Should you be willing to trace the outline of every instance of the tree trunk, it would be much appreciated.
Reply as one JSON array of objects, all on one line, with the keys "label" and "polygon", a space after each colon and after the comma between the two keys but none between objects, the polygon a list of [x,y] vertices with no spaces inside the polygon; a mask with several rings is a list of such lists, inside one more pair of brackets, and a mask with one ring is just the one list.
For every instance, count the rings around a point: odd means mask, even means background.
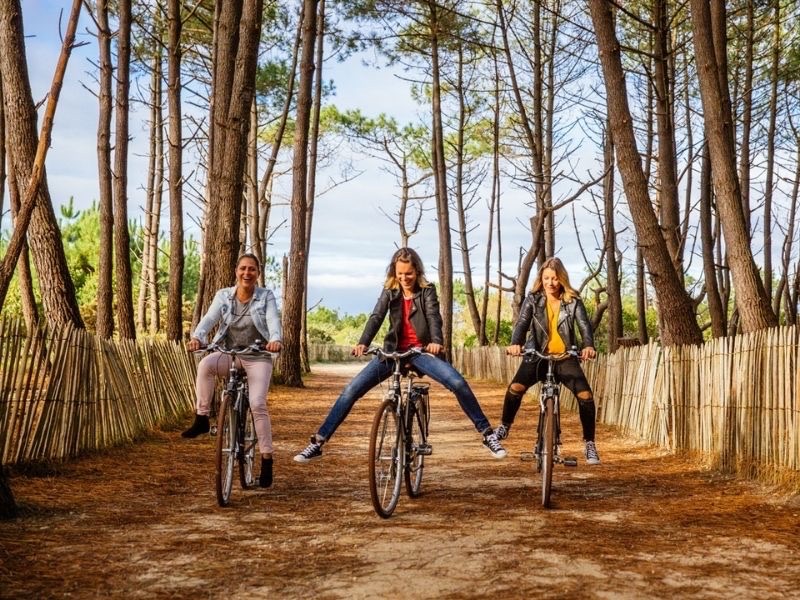
[{"label": "tree trunk", "polygon": [[621,62],[620,48],[616,37],[611,6],[604,0],[590,0],[590,8],[595,30],[604,78],[611,131],[615,143],[617,159],[627,199],[639,242],[650,273],[659,304],[659,312],[662,317],[662,341],[663,345],[686,344],[697,344],[702,342],[702,335],[695,319],[694,308],[676,273],[657,219],[648,195],[647,184],[637,147],[632,118],[628,107],[627,90]]},{"label": "tree trunk", "polygon": [[[709,146],[712,165],[712,173],[718,209],[727,247],[727,254],[736,291],[736,302],[743,331],[748,332],[776,325],[777,320],[772,310],[762,281],[750,249],[749,236],[741,205],[741,195],[736,171],[735,150],[733,142],[732,121],[724,119],[724,115],[730,115],[730,104],[726,103],[727,87],[725,75],[717,64],[716,51],[722,56],[725,52],[724,40],[714,40],[709,4],[704,0],[691,0],[691,18],[693,30],[695,52],[704,116],[704,124]],[[713,0],[716,10],[725,11],[720,0]],[[723,43],[723,48],[716,47],[716,43]]]},{"label": "tree trunk", "polygon": [[301,347],[301,336],[304,307],[303,303],[305,286],[308,207],[308,153],[315,61],[315,39],[317,27],[317,0],[303,0],[302,37],[298,84],[297,109],[295,124],[291,212],[292,220],[288,272],[284,291],[283,322],[283,350],[280,356],[278,367],[282,375],[284,384],[302,388]]},{"label": "tree trunk", "polygon": [[463,54],[463,43],[458,43],[458,50],[457,80],[455,92],[458,96],[459,105],[458,120],[458,128],[456,132],[456,150],[455,197],[459,244],[462,262],[465,298],[473,329],[478,340],[485,338],[484,323],[481,318],[475,296],[475,291],[473,283],[467,220],[468,207],[464,199],[464,157],[466,145],[465,134],[467,114],[463,74],[464,59]]},{"label": "tree trunk", "polygon": [[[520,263],[519,269],[515,282],[515,288],[512,303],[513,317],[515,321],[525,296],[530,274],[537,259],[542,255],[546,248],[543,242],[547,215],[543,211],[543,191],[542,184],[544,177],[542,170],[543,160],[542,151],[541,128],[537,127],[535,131],[531,124],[516,74],[509,41],[509,35],[504,6],[501,0],[496,0],[495,4],[509,75],[511,88],[514,96],[516,108],[519,112],[519,122],[523,129],[531,157],[537,212],[530,218],[531,230],[531,243]],[[539,84],[534,83],[533,95],[539,100],[534,102],[536,106],[541,107],[541,73],[534,68],[534,76]],[[538,37],[534,42],[534,52],[537,57],[540,52]],[[534,114],[534,120],[541,124],[541,118]],[[534,35],[538,29],[534,26]]]},{"label": "tree trunk", "polygon": [[117,82],[115,103],[116,113],[116,123],[114,159],[114,250],[117,324],[121,338],[133,340],[136,336],[134,317],[132,285],[132,273],[130,257],[130,237],[128,225],[128,193],[129,102],[130,80],[131,0],[118,0],[118,9],[119,29],[117,35]]},{"label": "tree trunk", "polygon": [[680,253],[680,221],[678,193],[678,179],[676,163],[676,151],[675,136],[673,83],[670,76],[669,61],[671,53],[670,44],[670,19],[667,0],[654,0],[655,56],[654,80],[658,138],[658,179],[660,184],[658,197],[663,235],[677,274],[683,279],[682,257]]},{"label": "tree trunk", "polygon": [[0,71],[3,75],[3,96],[6,119],[6,147],[14,147],[12,170],[20,186],[25,185],[16,226],[8,245],[0,269],[0,308],[4,303],[9,284],[26,236],[30,245],[39,278],[41,296],[45,315],[51,324],[70,323],[76,327],[83,328],[73,282],[70,276],[59,230],[46,181],[45,159],[49,143],[53,120],[66,68],[71,51],[81,7],[81,0],[74,0],[44,115],[41,137],[36,132],[37,116],[28,77],[22,16],[19,0],[0,1]]},{"label": "tree trunk", "polygon": [[113,69],[111,43],[112,36],[109,25],[109,12],[107,0],[99,0],[96,6],[98,34],[99,64],[99,75],[97,147],[98,176],[99,192],[98,198],[99,218],[97,308],[95,331],[97,335],[104,339],[112,338],[114,331],[113,302],[113,177],[111,165],[111,124],[113,109],[112,84],[113,78]]},{"label": "tree trunk", "polygon": [[301,340],[301,364],[304,372],[310,371],[310,363],[308,351],[307,326],[308,298],[308,260],[311,250],[312,228],[315,204],[316,188],[316,174],[317,170],[321,106],[323,87],[324,42],[325,34],[325,0],[319,0],[317,22],[315,57],[315,75],[310,125],[308,161],[307,200],[306,243],[304,273],[303,309],[300,340]]},{"label": "tree trunk", "polygon": [[[17,262],[17,280],[20,296],[23,316],[28,332],[32,332],[39,320],[39,315],[33,285],[33,279],[31,270],[29,246],[25,241]],[[8,189],[12,220],[13,226],[20,207],[19,189],[13,170],[8,180]],[[13,155],[13,150],[9,149],[8,156]]]},{"label": "tree trunk", "polygon": [[442,333],[445,349],[445,356],[449,360],[452,350],[453,308],[453,272],[446,159],[445,161],[442,117],[439,54],[439,40],[438,5],[434,2],[428,2],[429,20],[428,24],[431,47],[432,138],[438,227],[439,237],[439,259],[438,264],[439,292],[442,321]]},{"label": "tree trunk", "polygon": [[772,62],[769,70],[770,88],[768,122],[766,140],[766,170],[764,186],[763,230],[763,278],[766,296],[771,302],[773,281],[772,252],[772,231],[773,223],[772,212],[773,200],[777,126],[778,110],[778,87],[782,76],[781,71],[781,50],[782,40],[781,3],[777,0],[772,0],[772,8],[774,12],[773,24],[773,33]]},{"label": "tree trunk", "polygon": [[[741,198],[742,210],[745,220],[747,231],[751,231],[750,185],[751,154],[751,138],[753,114],[754,36],[754,2],[745,2],[746,20],[744,46],[744,58],[741,65],[744,71],[741,100],[741,130],[739,146],[739,184],[741,192]],[[720,39],[724,34],[726,25],[723,13],[719,23]]]},{"label": "tree trunk", "polygon": [[168,126],[170,232],[169,283],[167,302],[166,329],[167,340],[178,342],[182,339],[183,329],[183,286],[184,264],[183,201],[183,180],[182,169],[183,155],[181,85],[181,69],[182,53],[180,40],[182,28],[180,0],[169,0],[167,9],[168,29],[168,73],[167,94],[169,116]]},{"label": "tree trunk", "polygon": [[713,189],[711,183],[711,167],[708,146],[704,144],[702,158],[700,192],[700,229],[705,285],[705,290],[711,324],[712,336],[716,338],[726,336],[727,314],[720,294],[714,257],[714,237],[712,226],[714,219],[712,208]]},{"label": "tree trunk", "polygon": [[[155,334],[160,328],[158,281],[158,243],[159,237],[164,165],[163,154],[163,130],[162,49],[161,40],[156,40],[152,46],[152,60],[150,113],[149,158],[146,193],[146,205],[144,217],[143,245],[139,286],[139,295],[137,301],[137,326],[140,332],[148,330],[148,320],[150,334]],[[160,30],[160,20],[155,27],[156,31]],[[157,17],[161,14],[159,10]]]},{"label": "tree trunk", "polygon": [[622,303],[619,267],[617,259],[617,252],[616,233],[614,217],[615,206],[614,199],[614,143],[609,124],[607,123],[604,150],[604,167],[607,174],[604,180],[604,187],[603,191],[604,199],[606,229],[605,234],[605,246],[607,281],[606,292],[608,299],[608,352],[613,353],[618,349],[619,339],[623,336]]},{"label": "tree trunk", "polygon": [[773,301],[774,311],[778,316],[781,301],[783,301],[785,313],[785,322],[790,325],[795,325],[797,318],[797,304],[792,302],[791,291],[790,272],[796,227],[795,224],[797,215],[798,199],[800,195],[800,146],[797,146],[795,156],[795,166],[794,181],[790,198],[788,223],[782,250],[782,267],[781,284]]},{"label": "tree trunk", "polygon": [[201,313],[206,310],[218,289],[230,285],[234,277],[235,262],[239,251],[239,232],[247,149],[247,138],[250,124],[249,113],[255,90],[255,78],[263,5],[262,0],[231,0],[217,5],[211,109],[210,153],[207,208],[205,218],[206,228],[204,236],[202,286],[198,299],[198,308]]}]

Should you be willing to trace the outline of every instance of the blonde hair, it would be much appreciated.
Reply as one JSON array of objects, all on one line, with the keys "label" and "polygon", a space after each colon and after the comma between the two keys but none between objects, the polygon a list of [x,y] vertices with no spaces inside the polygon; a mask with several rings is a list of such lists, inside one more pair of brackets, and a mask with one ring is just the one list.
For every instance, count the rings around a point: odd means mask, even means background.
[{"label": "blonde hair", "polygon": [[411,264],[415,271],[417,276],[416,283],[419,288],[424,288],[429,286],[430,284],[425,277],[424,270],[424,266],[421,259],[415,250],[405,247],[397,250],[393,255],[387,269],[384,288],[389,289],[397,289],[401,286],[396,278],[396,272],[395,268],[397,262],[402,262]]},{"label": "blonde hair", "polygon": [[570,283],[568,274],[563,264],[559,258],[554,257],[545,260],[541,266],[532,287],[532,292],[534,293],[542,291],[543,287],[542,279],[544,270],[549,269],[553,270],[556,274],[557,278],[562,290],[561,294],[561,298],[565,303],[569,303],[574,299],[580,296],[578,291],[573,288]]}]

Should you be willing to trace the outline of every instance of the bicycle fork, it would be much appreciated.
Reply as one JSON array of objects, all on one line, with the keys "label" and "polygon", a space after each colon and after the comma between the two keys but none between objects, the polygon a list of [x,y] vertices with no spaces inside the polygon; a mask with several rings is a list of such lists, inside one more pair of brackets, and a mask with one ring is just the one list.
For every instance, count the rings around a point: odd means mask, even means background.
[{"label": "bicycle fork", "polygon": [[[577,459],[574,457],[562,457],[560,451],[561,446],[560,409],[559,394],[556,392],[553,403],[555,432],[554,455],[553,459],[555,464],[561,464],[568,467],[577,467]],[[538,439],[536,448],[537,452],[537,456],[541,456],[542,433],[543,425],[544,403],[543,396],[540,400],[540,414]]]}]

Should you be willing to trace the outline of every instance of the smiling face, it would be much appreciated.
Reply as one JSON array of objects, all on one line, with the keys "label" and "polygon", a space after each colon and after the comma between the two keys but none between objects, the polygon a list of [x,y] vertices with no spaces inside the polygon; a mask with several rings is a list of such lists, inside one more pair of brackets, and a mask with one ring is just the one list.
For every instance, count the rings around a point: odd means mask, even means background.
[{"label": "smiling face", "polygon": [[395,264],[395,277],[401,288],[401,289],[406,296],[413,294],[416,290],[417,273],[415,268],[411,263],[398,260]]},{"label": "smiling face", "polygon": [[243,256],[237,264],[235,272],[237,287],[249,295],[252,294],[256,286],[259,274],[259,268],[255,259],[248,256]]},{"label": "smiling face", "polygon": [[562,286],[558,278],[558,276],[555,270],[546,267],[542,272],[542,286],[547,296],[551,298],[560,298],[563,290]]}]

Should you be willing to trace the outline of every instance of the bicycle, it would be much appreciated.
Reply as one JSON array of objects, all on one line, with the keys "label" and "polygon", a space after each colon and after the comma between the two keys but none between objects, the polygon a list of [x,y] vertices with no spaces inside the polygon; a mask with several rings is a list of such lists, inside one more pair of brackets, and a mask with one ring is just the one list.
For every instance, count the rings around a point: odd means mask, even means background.
[{"label": "bicycle", "polygon": [[376,513],[383,518],[389,518],[398,504],[403,479],[409,497],[416,499],[421,493],[425,457],[431,455],[432,449],[428,442],[430,414],[429,407],[429,384],[414,381],[421,375],[403,365],[403,360],[422,353],[422,349],[414,348],[404,352],[385,352],[379,348],[370,348],[364,354],[373,354],[394,363],[389,388],[375,415],[370,433],[369,456],[369,479],[371,500]]},{"label": "bicycle", "polygon": [[544,354],[533,348],[527,348],[520,354],[525,358],[534,356],[547,361],[548,365],[546,376],[541,386],[540,397],[540,409],[537,430],[537,440],[533,452],[537,465],[537,472],[542,474],[542,490],[541,501],[544,508],[550,508],[553,468],[554,464],[562,464],[569,467],[577,467],[577,459],[573,457],[562,457],[558,449],[561,445],[560,412],[560,384],[555,381],[554,368],[555,363],[569,356],[580,357],[579,353],[575,347],[559,354]]},{"label": "bicycle", "polygon": [[216,429],[212,424],[211,435],[216,435],[215,470],[215,483],[218,505],[224,507],[229,504],[232,490],[234,466],[238,463],[239,478],[242,489],[249,489],[256,486],[259,478],[260,463],[256,430],[249,404],[249,390],[246,372],[236,360],[237,355],[246,352],[264,353],[261,342],[257,341],[249,346],[241,348],[227,349],[217,344],[210,345],[202,349],[207,352],[217,352],[231,356],[231,365],[222,392],[217,413]]}]

